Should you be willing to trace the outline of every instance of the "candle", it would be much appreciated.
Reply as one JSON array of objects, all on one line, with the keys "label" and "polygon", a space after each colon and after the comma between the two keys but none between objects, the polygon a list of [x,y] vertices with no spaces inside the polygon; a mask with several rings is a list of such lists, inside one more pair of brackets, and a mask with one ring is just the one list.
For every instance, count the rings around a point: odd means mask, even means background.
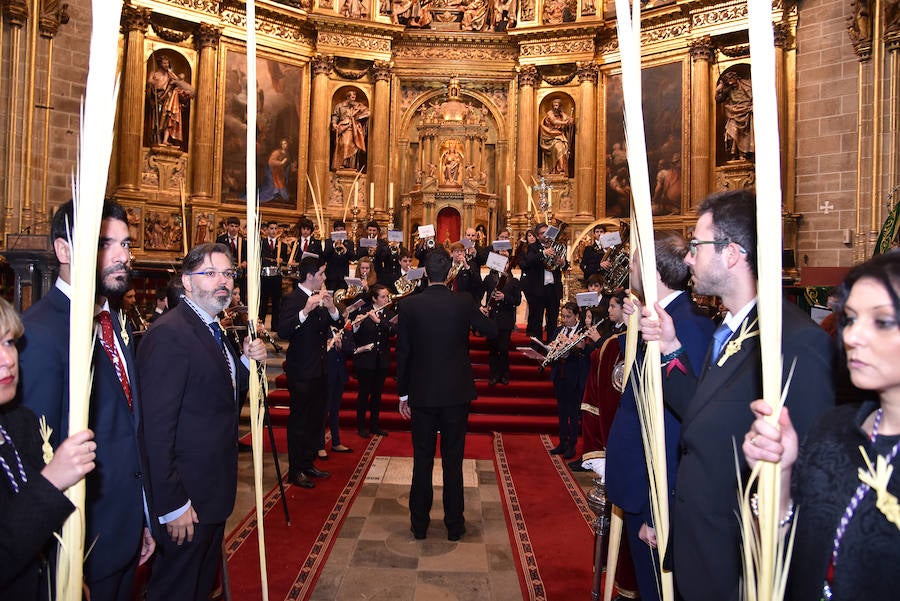
[{"label": "candle", "polygon": [[354,182],[354,208],[358,208],[359,193],[358,184],[358,180]]},{"label": "candle", "polygon": [[388,197],[389,209],[393,210],[394,205],[393,198],[393,185],[394,187],[393,181],[389,183]]},{"label": "candle", "polygon": [[551,210],[552,208],[552,189],[549,189],[548,192],[548,210]]},{"label": "candle", "polygon": [[506,188],[506,206],[507,212],[511,212],[511,190],[509,185],[507,185]]},{"label": "candle", "polygon": [[375,195],[374,182],[370,182],[369,201],[369,205],[370,209],[374,209],[375,203]]}]

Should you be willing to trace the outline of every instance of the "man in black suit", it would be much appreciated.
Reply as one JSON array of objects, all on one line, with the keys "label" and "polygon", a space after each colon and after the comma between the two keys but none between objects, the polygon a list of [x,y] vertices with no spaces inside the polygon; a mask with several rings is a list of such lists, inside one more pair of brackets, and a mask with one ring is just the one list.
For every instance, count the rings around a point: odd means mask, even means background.
[{"label": "man in black suit", "polygon": [[309,257],[300,261],[298,276],[300,280],[294,292],[283,300],[283,317],[278,330],[280,338],[291,341],[286,354],[286,373],[291,402],[287,431],[289,460],[289,478],[293,484],[306,488],[315,488],[314,478],[327,478],[330,474],[315,467],[314,462],[317,455],[327,402],[327,341],[332,335],[331,327],[340,328],[343,324],[343,319],[334,304],[332,295],[321,290],[325,277],[325,264],[319,259]]},{"label": "man in black suit", "polygon": [[416,539],[425,538],[429,524],[433,493],[431,479],[438,431],[441,432],[444,520],[450,541],[458,541],[465,531],[462,467],[469,405],[476,396],[474,381],[469,355],[469,330],[473,327],[490,338],[497,335],[496,325],[486,317],[486,308],[479,312],[467,294],[451,294],[444,283],[450,268],[450,258],[444,250],[436,249],[426,256],[425,270],[431,285],[420,294],[411,296],[401,302],[397,346],[397,375],[400,413],[406,419],[411,419],[414,459],[412,482],[409,501],[412,531]]},{"label": "man in black suit", "polygon": [[314,225],[309,218],[303,217],[297,222],[297,229],[299,236],[292,246],[289,259],[292,261],[292,266],[301,260],[304,252],[316,255],[322,259],[324,251],[322,241],[313,236]]},{"label": "man in black suit", "polygon": [[[504,272],[491,271],[484,279],[483,284],[486,294],[489,317],[497,323],[498,333],[496,338],[488,341],[489,355],[489,385],[498,383],[509,385],[509,348],[512,331],[515,327],[517,309],[521,302],[521,291],[520,282],[511,272],[512,267],[510,254],[509,250],[501,250],[497,253],[510,259]],[[508,239],[509,232],[505,230],[501,234],[500,239]]]},{"label": "man in black suit", "polygon": [[266,224],[266,238],[262,239],[260,247],[261,257],[261,272],[259,320],[265,321],[270,301],[272,316],[269,329],[275,331],[278,327],[281,301],[282,297],[282,275],[281,268],[283,264],[287,264],[289,257],[287,246],[279,240],[279,229],[277,221],[272,220]]},{"label": "man in black suit", "polygon": [[[645,340],[660,340],[660,353],[679,359],[685,369],[669,369],[664,380],[664,397],[681,421],[680,451],[669,550],[674,561],[675,584],[686,601],[725,601],[738,600],[741,576],[740,533],[736,517],[737,503],[733,439],[741,440],[755,418],[749,408],[750,402],[762,396],[757,296],[757,237],[755,197],[748,189],[711,194],[698,207],[698,219],[685,261],[692,271],[695,293],[720,297],[729,310],[699,371],[699,378],[667,312],[657,303],[658,319],[651,319],[646,308],[640,325]],[[782,348],[785,380],[792,362],[797,362],[785,402],[801,440],[817,417],[835,401],[832,380],[833,344],[829,336],[795,305],[785,300],[782,306]],[[749,474],[742,453],[737,453],[744,478]]]},{"label": "man in black suit", "polygon": [[564,255],[551,261],[550,269],[546,263],[553,250],[547,246],[550,241],[544,236],[549,225],[541,223],[537,225],[534,230],[536,241],[528,245],[522,262],[523,280],[523,290],[528,306],[528,317],[526,331],[527,335],[542,339],[542,323],[544,324],[546,335],[545,341],[549,341],[556,332],[560,301],[563,291],[561,272],[569,267]]},{"label": "man in black suit", "polygon": [[[335,290],[348,288],[345,279],[349,275],[349,267],[351,262],[356,260],[356,254],[353,241],[349,238],[342,241],[335,241],[330,238],[325,240],[324,257],[326,263],[325,276],[325,285],[327,290],[334,292]],[[333,232],[346,232],[346,223],[341,220],[335,220],[333,226]]]},{"label": "man in black suit", "polygon": [[242,303],[246,305],[246,295],[247,291],[246,280],[246,270],[247,266],[246,253],[246,240],[240,234],[240,221],[236,216],[231,216],[226,219],[226,232],[220,235],[216,239],[216,243],[221,243],[227,245],[235,261],[238,274],[235,280],[235,287],[240,289]]},{"label": "man in black suit", "polygon": [[600,237],[606,233],[606,227],[601,224],[597,224],[593,229],[594,240],[592,244],[584,248],[580,265],[583,275],[583,279],[585,283],[593,275],[600,272],[601,268],[609,268],[609,263],[603,264],[603,259],[605,252],[600,243]]},{"label": "man in black suit", "polygon": [[243,341],[243,355],[230,341],[215,316],[229,304],[234,283],[234,263],[226,244],[202,244],[192,249],[183,260],[182,281],[185,293],[179,305],[159,318],[143,339],[138,354],[142,398],[147,399],[144,425],[150,486],[154,497],[156,519],[165,527],[159,536],[160,549],[150,576],[147,599],[151,601],[206,599],[214,587],[220,562],[225,523],[233,509],[237,483],[237,469],[239,404],[249,383],[248,357],[263,362],[267,353],[261,339]]},{"label": "man in black suit", "polygon": [[[144,479],[142,473],[141,401],[134,355],[135,340],[132,331],[109,306],[109,299],[119,297],[128,289],[131,238],[124,208],[108,201],[103,208],[97,264],[97,341],[94,347],[89,426],[94,432],[97,445],[96,470],[87,476],[86,519],[86,547],[96,542],[85,563],[85,581],[93,599],[130,601],[135,568],[148,558],[154,547],[145,513]],[[26,332],[21,344],[21,396],[24,404],[38,416],[44,416],[52,430],[51,443],[55,449],[68,435],[69,403],[69,374],[70,298],[78,292],[71,288],[71,264],[73,249],[70,245],[68,231],[74,231],[74,214],[72,202],[60,206],[52,221],[51,230],[54,251],[59,262],[59,278],[53,288],[23,315]]]}]

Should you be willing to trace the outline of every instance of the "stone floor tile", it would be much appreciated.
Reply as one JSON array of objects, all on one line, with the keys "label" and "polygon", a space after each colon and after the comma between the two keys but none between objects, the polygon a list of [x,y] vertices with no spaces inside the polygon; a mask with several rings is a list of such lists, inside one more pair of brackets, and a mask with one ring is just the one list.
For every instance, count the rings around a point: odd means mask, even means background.
[{"label": "stone floor tile", "polygon": [[451,599],[455,601],[483,601],[490,598],[491,590],[490,577],[485,573],[455,573],[420,571],[418,577],[418,581],[416,589],[416,601],[430,601],[430,597],[425,596],[426,592],[442,591],[448,596],[440,596],[439,599]]},{"label": "stone floor tile", "polygon": [[399,569],[388,570],[364,568],[359,567],[348,570],[333,601],[413,601],[415,597],[415,591],[417,583],[417,574],[415,570]]},{"label": "stone floor tile", "polygon": [[419,569],[424,571],[445,572],[488,572],[487,552],[484,545],[479,543],[458,542],[453,549],[443,555],[431,557],[420,557],[419,562]]},{"label": "stone floor tile", "polygon": [[359,540],[349,562],[350,572],[360,567],[375,568],[385,568],[416,569],[419,562],[418,558],[396,553],[389,549],[384,541]]}]

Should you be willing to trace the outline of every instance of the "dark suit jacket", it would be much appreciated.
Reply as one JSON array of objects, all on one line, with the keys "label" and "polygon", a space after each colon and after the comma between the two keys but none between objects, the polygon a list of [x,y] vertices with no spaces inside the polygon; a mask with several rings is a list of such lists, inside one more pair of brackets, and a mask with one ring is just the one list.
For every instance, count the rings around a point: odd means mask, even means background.
[{"label": "dark suit jacket", "polygon": [[[324,249],[322,241],[311,236],[310,238],[306,252],[318,255],[320,259],[324,259]],[[296,242],[296,252],[294,255],[294,261],[298,263],[301,260],[303,252],[301,244],[302,244],[302,238],[298,238]],[[288,256],[284,257],[286,264],[291,252],[293,252],[293,245],[289,250]]]},{"label": "dark suit jacket", "polygon": [[[645,523],[653,524],[649,502],[649,484],[641,435],[641,428],[632,385],[629,381],[613,419],[606,450],[606,489],[609,500],[627,512],[641,515]],[[696,376],[708,350],[714,326],[711,320],[696,307],[688,293],[682,293],[669,304],[666,310],[673,320],[677,336],[683,346]],[[665,409],[665,425],[668,489],[673,492],[678,462],[678,442],[680,434],[680,423],[670,411]],[[643,361],[643,353],[639,353],[638,361]]]},{"label": "dark suit jacket", "polygon": [[453,294],[445,285],[436,284],[428,287],[421,294],[413,295],[400,302],[397,349],[397,370],[398,392],[400,396],[409,395],[410,407],[440,407],[470,403],[476,396],[474,379],[469,356],[469,330],[473,327],[491,339],[497,335],[496,325],[477,310],[468,294]]},{"label": "dark suit jacket", "polygon": [[280,241],[280,239],[275,242],[275,252],[270,247],[268,237],[263,237],[260,244],[261,260],[261,265],[263,268],[277,266],[278,250],[280,246],[281,252],[280,256],[282,260],[282,265],[287,266],[288,261],[290,254],[288,246]]},{"label": "dark suit jacket", "polygon": [[580,265],[585,280],[592,275],[600,270],[600,264],[604,255],[604,251],[599,248],[595,241],[594,243],[584,248]]},{"label": "dark suit jacket", "polygon": [[344,241],[344,245],[346,252],[342,254],[335,253],[334,246],[334,242],[330,239],[325,240],[324,257],[326,264],[325,274],[326,278],[325,284],[327,289],[331,291],[339,289],[346,289],[347,285],[344,279],[349,275],[349,266],[352,261],[356,260],[356,255],[353,241],[348,239]]},{"label": "dark suit jacket", "polygon": [[[239,249],[239,253],[235,255],[233,251],[233,258],[239,268],[241,262],[247,262],[247,254],[246,239],[242,236],[238,235]],[[226,233],[216,237],[216,243],[220,243],[225,245],[231,249],[229,237],[227,233]],[[238,260],[240,256],[240,261]]]},{"label": "dark suit jacket", "polygon": [[318,307],[307,316],[303,323],[300,323],[299,314],[306,304],[309,296],[297,286],[294,291],[282,300],[281,315],[278,326],[279,338],[291,341],[286,354],[286,375],[289,379],[298,380],[325,377],[327,367],[326,344],[331,335],[330,327],[342,327],[343,320],[338,313],[338,319],[334,320],[324,307]]},{"label": "dark suit jacket", "polygon": [[[677,586],[686,599],[725,601],[738,598],[738,583],[741,572],[740,537],[737,520],[737,485],[734,460],[734,443],[744,478],[748,472],[739,447],[754,418],[748,405],[762,395],[759,336],[744,341],[740,350],[729,358],[722,367],[703,365],[699,380],[694,376],[690,356],[685,362],[687,374],[674,369],[664,381],[665,400],[681,420],[680,460],[672,516],[671,542]],[[831,338],[794,304],[783,301],[782,338],[785,380],[795,358],[797,362],[786,402],[801,441],[816,418],[834,403],[832,376],[834,350]],[[758,315],[755,307],[746,318],[750,324]]]},{"label": "dark suit jacket", "polygon": [[389,309],[384,312],[380,322],[376,324],[372,319],[367,318],[362,321],[354,334],[354,342],[356,348],[372,343],[374,344],[372,350],[358,353],[353,356],[354,368],[359,369],[387,369],[390,364],[390,339],[396,332],[396,327],[390,320],[397,314]]},{"label": "dark suit jacket", "polygon": [[[524,258],[521,263],[523,274],[523,291],[526,296],[534,296],[541,297],[545,295],[544,275],[545,267],[543,260],[543,253],[544,247],[538,242],[528,245]],[[557,297],[561,297],[563,292],[561,272],[569,267],[567,262],[562,267],[551,270],[553,277],[553,291]]]},{"label": "dark suit jacket", "polygon": [[[501,291],[504,295],[504,299],[497,303],[496,308],[489,316],[496,321],[498,329],[512,330],[515,326],[516,312],[516,308],[520,305],[522,296],[519,280],[511,274],[509,274]],[[488,304],[498,283],[499,276],[494,270],[485,277],[483,283]]]},{"label": "dark suit jacket", "polygon": [[[113,329],[127,364],[135,411],[130,410],[115,369],[99,342],[94,346],[93,361],[94,373],[90,403],[89,426],[94,431],[97,444],[96,468],[87,478],[86,546],[96,539],[97,543],[84,564],[87,580],[98,580],[123,569],[136,560],[145,523],[140,439],[141,421],[141,398],[133,349],[136,341],[130,331],[129,345],[124,344],[116,312],[112,312]],[[54,432],[51,441],[55,449],[68,435],[69,403],[69,299],[55,286],[23,315],[25,334],[20,344],[21,397],[24,404],[39,417],[43,415]]]},{"label": "dark suit jacket", "polygon": [[157,518],[184,506],[189,499],[201,524],[216,524],[225,522],[233,510],[237,480],[237,450],[239,403],[248,384],[248,372],[242,363],[238,352],[231,344],[227,345],[235,364],[236,393],[232,384],[228,364],[210,329],[185,301],[159,318],[145,336],[138,353],[142,397],[147,399],[145,406],[145,435],[151,487]]}]

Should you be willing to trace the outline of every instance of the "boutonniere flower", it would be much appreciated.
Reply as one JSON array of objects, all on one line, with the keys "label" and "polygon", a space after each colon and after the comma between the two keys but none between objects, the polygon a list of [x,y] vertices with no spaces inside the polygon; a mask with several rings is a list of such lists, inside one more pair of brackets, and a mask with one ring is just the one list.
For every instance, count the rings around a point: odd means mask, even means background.
[{"label": "boutonniere flower", "polygon": [[752,323],[748,323],[746,319],[743,321],[739,334],[728,342],[723,353],[717,362],[717,367],[722,367],[729,358],[741,350],[744,341],[754,337],[759,336],[759,330],[756,326],[759,318],[755,318]]}]

